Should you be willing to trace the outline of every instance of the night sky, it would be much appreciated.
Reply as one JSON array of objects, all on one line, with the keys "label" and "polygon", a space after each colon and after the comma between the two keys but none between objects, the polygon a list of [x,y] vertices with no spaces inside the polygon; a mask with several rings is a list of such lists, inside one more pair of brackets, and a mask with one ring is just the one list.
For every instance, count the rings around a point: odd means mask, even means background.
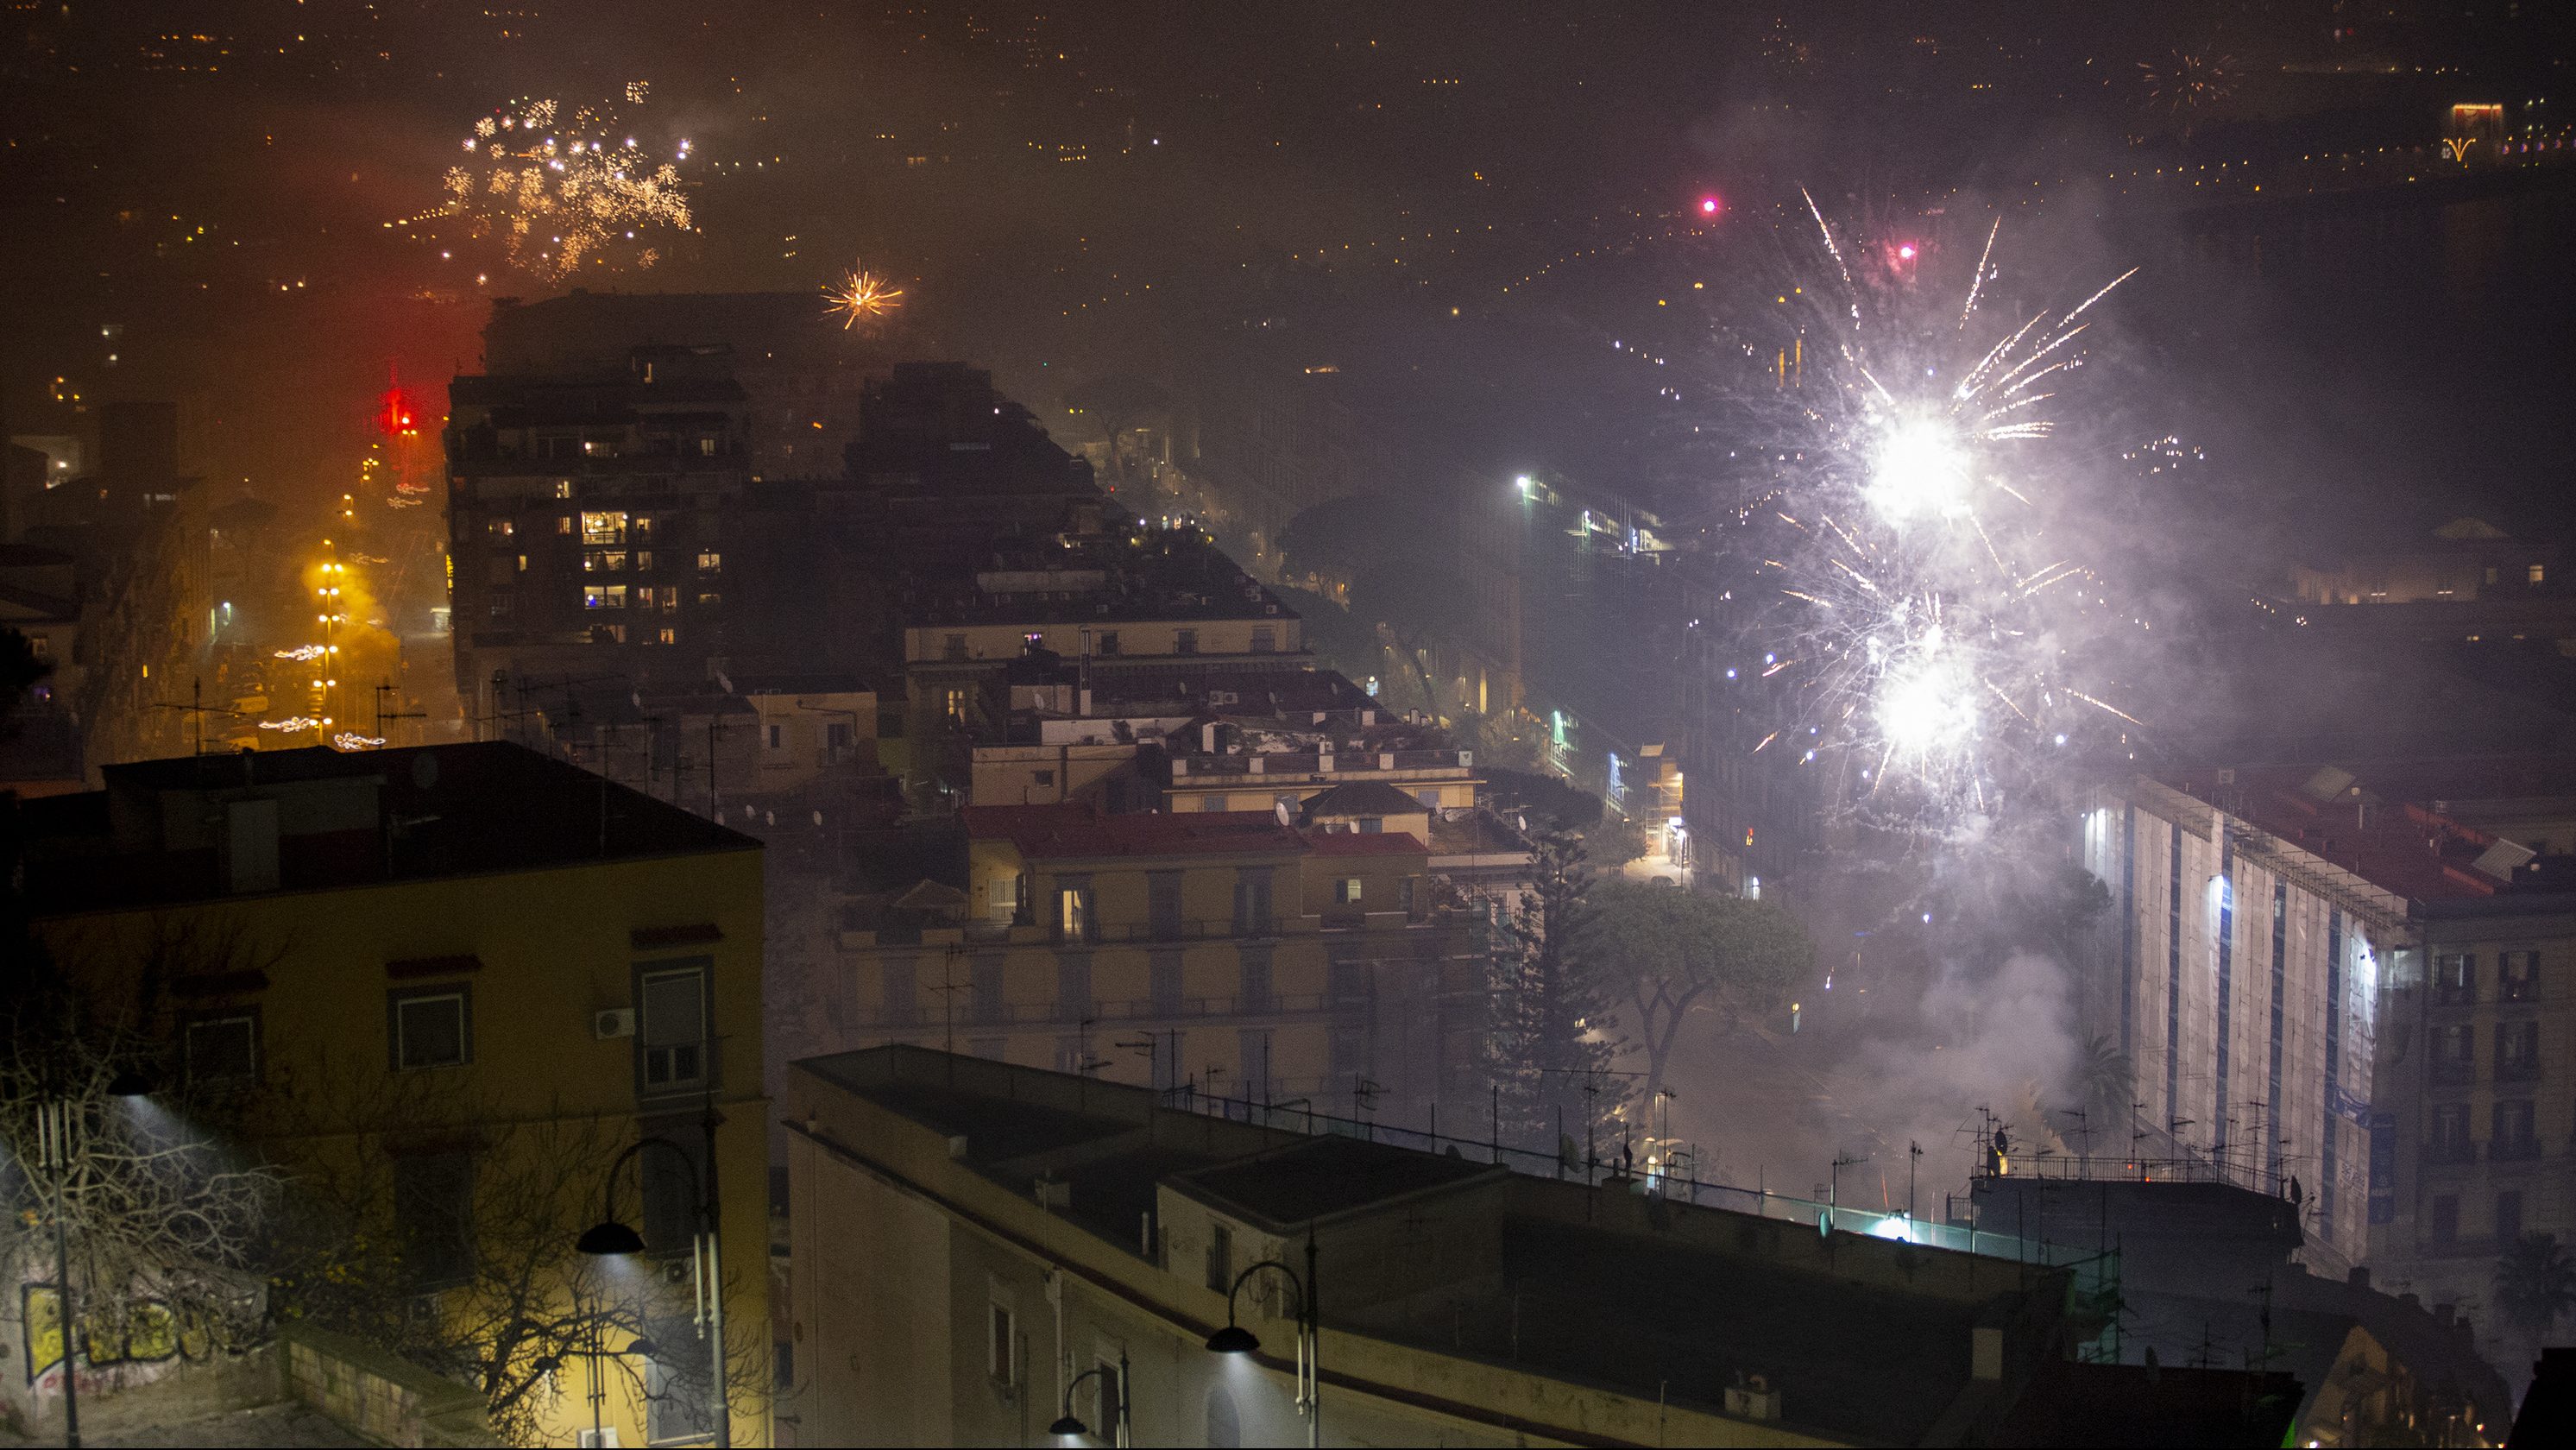
[{"label": "night sky", "polygon": [[[2122,380],[2099,444],[2180,432],[2212,448],[2209,506],[2237,508],[2271,540],[2354,497],[2397,511],[2462,493],[2545,513],[2563,475],[2569,366],[2565,188],[2509,201],[2491,240],[2355,271],[2387,248],[2347,217],[2304,221],[2310,251],[2286,266],[2199,258],[2173,189],[2124,191],[2122,173],[2427,143],[2452,101],[2501,98],[2537,118],[2570,53],[2565,22],[2489,5],[2169,4],[2104,15],[2092,6],[884,5],[77,0],[6,7],[0,371],[12,433],[64,431],[60,392],[192,399],[208,477],[294,508],[344,486],[389,370],[432,391],[476,358],[489,298],[591,289],[811,290],[856,258],[905,286],[904,346],[986,364],[1045,417],[1063,386],[1124,371],[1171,379],[1249,345],[1351,370],[1463,455],[1538,460],[1690,515],[1725,506],[1701,399],[1744,382],[1724,344],[1782,278],[1801,185],[1858,235],[1921,238],[1927,284],[1964,271],[1990,208],[2007,215],[2004,260],[2037,299],[2143,264],[2094,351]],[[643,238],[559,279],[510,268],[497,241],[435,211],[474,121],[527,96],[608,105],[649,154],[691,143],[681,174],[695,229]],[[1639,348],[1670,361],[1651,379],[1633,365]]]}]

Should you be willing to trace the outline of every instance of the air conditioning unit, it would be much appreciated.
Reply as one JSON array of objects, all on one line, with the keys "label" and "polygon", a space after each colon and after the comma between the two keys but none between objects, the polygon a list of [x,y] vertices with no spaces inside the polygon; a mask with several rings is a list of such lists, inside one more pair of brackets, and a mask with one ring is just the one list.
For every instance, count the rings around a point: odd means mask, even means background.
[{"label": "air conditioning unit", "polygon": [[633,1008],[610,1008],[594,1012],[594,1037],[603,1040],[632,1037],[636,1029],[636,1014]]}]

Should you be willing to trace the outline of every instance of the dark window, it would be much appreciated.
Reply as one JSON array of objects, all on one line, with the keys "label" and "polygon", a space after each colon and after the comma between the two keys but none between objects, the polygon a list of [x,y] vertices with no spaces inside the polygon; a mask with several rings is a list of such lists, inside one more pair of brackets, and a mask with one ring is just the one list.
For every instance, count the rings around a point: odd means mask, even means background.
[{"label": "dark window", "polygon": [[2444,1245],[2455,1243],[2458,1237],[2459,1201],[2455,1195],[2438,1195],[2431,1200],[2429,1219],[2429,1233],[2432,1243]]},{"label": "dark window", "polygon": [[708,1083],[711,1074],[706,969],[700,966],[640,970],[637,977],[639,1092],[647,1095],[700,1089]]},{"label": "dark window", "polygon": [[2475,954],[2441,954],[2434,958],[2433,982],[2436,1001],[2444,1004],[2459,1005],[2475,1002],[2477,960]]},{"label": "dark window", "polygon": [[186,1078],[191,1086],[249,1083],[258,1079],[259,1016],[256,1007],[236,1011],[204,1016],[187,1023],[184,1045]]},{"label": "dark window", "polygon": [[943,644],[943,658],[952,661],[962,661],[969,658],[966,636],[962,633],[946,634]]},{"label": "dark window", "polygon": [[988,1377],[999,1385],[1008,1386],[1016,1384],[1016,1370],[1018,1366],[1016,1316],[1010,1308],[999,1303],[989,1305],[988,1334]]},{"label": "dark window", "polygon": [[465,1065],[472,1060],[471,1009],[471,984],[393,990],[388,995],[390,1061],[395,1071]]},{"label": "dark window", "polygon": [[1360,818],[1356,823],[1355,832],[1361,834],[1382,834],[1384,830],[1384,819],[1379,817]]},{"label": "dark window", "polygon": [[1399,879],[1398,886],[1398,909],[1409,914],[1415,910],[1417,882],[1415,877],[1407,876]]},{"label": "dark window", "polygon": [[2530,1002],[2539,1000],[2539,954],[2535,951],[2526,950],[2499,953],[2499,986],[2498,1001],[2503,1002]]},{"label": "dark window", "polygon": [[1213,1223],[1206,1257],[1205,1280],[1207,1288],[1220,1294],[1228,1292],[1232,1286],[1233,1264],[1232,1240],[1230,1226]]},{"label": "dark window", "polygon": [[1005,1020],[1007,1011],[1004,995],[1004,962],[998,955],[983,955],[975,958],[970,965],[971,989],[970,1020],[979,1024],[996,1024]]},{"label": "dark window", "polygon": [[1239,935],[1269,935],[1272,929],[1272,867],[1247,867],[1239,869],[1234,891],[1234,929]]},{"label": "dark window", "polygon": [[658,1255],[676,1254],[691,1248],[699,1231],[699,1206],[704,1183],[704,1127],[697,1114],[674,1114],[639,1121],[640,1136],[660,1138],[670,1147],[655,1144],[639,1152],[636,1170],[642,1193],[641,1232],[651,1253]]},{"label": "dark window", "polygon": [[1149,900],[1149,919],[1153,936],[1158,940],[1175,940],[1182,932],[1182,896],[1183,876],[1179,870],[1156,870],[1147,873]]},{"label": "dark window", "polygon": [[1105,656],[1114,656],[1120,654],[1120,645],[1119,632],[1114,630],[1100,631],[1096,637],[1095,653]]},{"label": "dark window", "polygon": [[457,1284],[470,1276],[473,1260],[473,1161],[465,1151],[400,1155],[392,1164],[392,1194],[395,1225],[404,1260],[420,1286]]},{"label": "dark window", "polygon": [[2464,1163],[2474,1160],[2474,1150],[2470,1135],[2470,1109],[2465,1103],[2435,1106],[2430,1113],[2430,1136],[2426,1149],[2428,1159],[2435,1163]]},{"label": "dark window", "polygon": [[2465,1083],[2473,1078],[2475,1069],[2474,1028],[2468,1024],[2446,1024],[2437,1028],[2434,1034],[2431,1068],[2433,1080],[2438,1083]]},{"label": "dark window", "polygon": [[2540,1025],[2537,1020],[2499,1023],[2496,1038],[2496,1076],[2499,1081],[2530,1081],[2540,1076]]},{"label": "dark window", "polygon": [[1197,650],[1197,634],[1195,629],[1184,628],[1176,631],[1175,642],[1175,653],[1184,655],[1195,654]]},{"label": "dark window", "polygon": [[1239,1009],[1250,1014],[1272,1010],[1272,949],[1266,946],[1244,946],[1239,949],[1241,981]]},{"label": "dark window", "polygon": [[1149,959],[1149,988],[1152,1014],[1157,1017],[1177,1016],[1181,1009],[1183,978],[1183,958],[1179,950],[1153,952]]},{"label": "dark window", "polygon": [[2498,1160],[2509,1161],[2538,1157],[2539,1148],[2536,1133],[2535,1104],[2530,1100],[2505,1100],[2496,1102],[2492,1109],[2492,1131],[2490,1157]]},{"label": "dark window", "polygon": [[1257,626],[1252,629],[1250,637],[1250,652],[1257,653],[1275,652],[1277,647],[1274,628],[1267,626]]},{"label": "dark window", "polygon": [[917,1020],[918,1012],[916,963],[911,957],[888,959],[882,965],[882,1012],[886,1024],[895,1026],[910,1025]]},{"label": "dark window", "polygon": [[2523,1196],[2520,1190],[2508,1190],[2497,1193],[2494,1214],[2494,1241],[2500,1249],[2512,1245],[2521,1238],[2523,1227]]},{"label": "dark window", "polygon": [[1041,786],[1053,786],[1056,773],[1051,769],[1040,769],[1033,772],[1035,784]]},{"label": "dark window", "polygon": [[1078,1023],[1090,1016],[1092,1005],[1092,977],[1090,956],[1086,953],[1065,953],[1058,958],[1057,1009],[1059,1020]]}]

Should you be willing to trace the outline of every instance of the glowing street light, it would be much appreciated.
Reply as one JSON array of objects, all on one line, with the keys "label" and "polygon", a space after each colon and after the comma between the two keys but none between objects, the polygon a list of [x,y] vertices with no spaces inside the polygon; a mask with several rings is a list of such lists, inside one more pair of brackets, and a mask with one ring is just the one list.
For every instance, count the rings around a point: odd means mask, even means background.
[{"label": "glowing street light", "polygon": [[1078,1438],[1090,1434],[1090,1427],[1073,1413],[1073,1401],[1076,1390],[1084,1380],[1101,1377],[1105,1392],[1113,1397],[1107,1407],[1113,1447],[1131,1444],[1128,1385],[1129,1361],[1122,1349],[1116,1371],[1100,1364],[1077,1375],[1066,1385],[1062,1399],[1062,1415],[1048,1426],[1048,1434],[1061,1438]]},{"label": "glowing street light", "polygon": [[1212,1353],[1229,1356],[1245,1356],[1259,1352],[1259,1338],[1236,1322],[1236,1300],[1244,1284],[1266,1268],[1284,1276],[1297,1294],[1298,1352],[1297,1376],[1298,1380],[1297,1409],[1309,1419],[1309,1447],[1321,1447],[1319,1388],[1320,1319],[1317,1310],[1316,1274],[1317,1246],[1311,1225],[1305,1248],[1306,1269],[1303,1278],[1279,1260],[1263,1260],[1250,1265],[1237,1276],[1228,1293],[1228,1323],[1208,1337],[1206,1347]]}]

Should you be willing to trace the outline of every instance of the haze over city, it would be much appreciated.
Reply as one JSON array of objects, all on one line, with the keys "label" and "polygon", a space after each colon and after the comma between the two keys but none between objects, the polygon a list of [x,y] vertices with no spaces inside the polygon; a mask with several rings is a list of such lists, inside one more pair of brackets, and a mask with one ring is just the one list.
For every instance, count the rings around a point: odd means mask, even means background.
[{"label": "haze over city", "polygon": [[8,1430],[69,1443],[1836,1443],[2535,1443],[2565,1416],[2576,1287],[2576,560],[2569,559],[2576,24],[2532,4],[1320,5],[73,0],[0,6],[0,747],[8,916]]}]

